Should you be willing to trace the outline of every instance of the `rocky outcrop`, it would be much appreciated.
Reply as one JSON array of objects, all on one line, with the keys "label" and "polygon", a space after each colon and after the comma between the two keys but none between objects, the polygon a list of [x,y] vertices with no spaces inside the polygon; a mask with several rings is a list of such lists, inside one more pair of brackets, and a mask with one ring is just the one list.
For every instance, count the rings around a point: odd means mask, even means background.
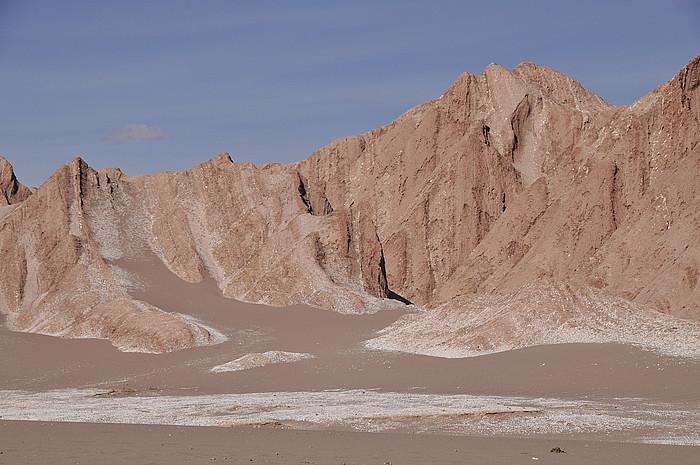
[{"label": "rocky outcrop", "polygon": [[9,214],[0,226],[0,277],[0,309],[8,315],[7,324],[11,329],[65,337],[94,337],[110,339],[114,345],[123,350],[146,352],[162,352],[214,342],[216,338],[206,329],[184,318],[167,313],[148,304],[131,299],[120,285],[113,269],[105,259],[96,238],[101,236],[94,228],[95,218],[100,216],[103,210],[109,210],[112,187],[109,175],[95,172],[77,157],[73,162],[60,168],[30,197]]},{"label": "rocky outcrop", "polygon": [[16,204],[23,201],[30,196],[32,192],[31,189],[19,183],[14,173],[13,167],[11,165],[5,158],[0,157],[0,208],[7,206]]},{"label": "rocky outcrop", "polygon": [[697,228],[698,184],[693,181],[700,157],[698,123],[688,105],[697,62],[695,58],[678,76],[630,107],[613,107],[585,90],[578,83],[550,69],[525,62],[511,71],[492,64],[478,77],[465,72],[441,98],[412,109],[390,125],[364,135],[336,141],[300,164],[307,179],[316,179],[317,187],[334,206],[360,205],[372,215],[385,255],[388,288],[423,306],[434,307],[463,294],[510,292],[535,279],[548,277],[579,282],[679,316],[700,318],[695,280],[698,260],[698,240],[691,237]]},{"label": "rocky outcrop", "polygon": [[[13,205],[0,222],[0,306],[13,329],[64,335],[106,337],[122,348],[159,351],[215,341],[204,327],[133,299],[118,272],[119,261],[158,260],[184,281],[199,282],[211,276],[226,297],[277,306],[303,303],[346,313],[365,313],[408,302],[445,311],[480,314],[484,310],[466,296],[508,296],[540,280],[575,284],[580,291],[625,299],[630,309],[644,308],[694,320],[700,319],[700,288],[697,277],[700,265],[699,206],[700,142],[698,56],[669,81],[629,107],[614,107],[584,89],[580,84],[549,68],[524,62],[512,71],[490,64],[480,76],[464,72],[440,98],[415,107],[387,126],[333,142],[297,164],[234,164],[226,153],[186,171],[128,178],[116,169],[94,171],[78,159],[61,168],[32,196],[17,183],[7,163],[0,159],[0,198]],[[157,319],[164,328],[162,340],[135,329],[142,324],[148,327]],[[118,342],[126,334],[137,334],[138,342]]]},{"label": "rocky outcrop", "polygon": [[[437,302],[447,302],[455,296],[467,292],[491,293],[512,291],[537,277],[551,277],[585,284],[674,315],[697,319],[700,315],[697,303],[700,290],[693,279],[700,259],[700,248],[693,232],[698,228],[698,184],[694,180],[700,167],[699,127],[692,112],[683,106],[684,91],[677,77],[629,107],[606,109],[588,119],[577,141],[560,147],[557,156],[543,166],[544,175],[524,191],[493,227],[491,233],[472,250],[460,269],[443,288]],[[678,74],[683,77],[698,62],[697,58]]]}]

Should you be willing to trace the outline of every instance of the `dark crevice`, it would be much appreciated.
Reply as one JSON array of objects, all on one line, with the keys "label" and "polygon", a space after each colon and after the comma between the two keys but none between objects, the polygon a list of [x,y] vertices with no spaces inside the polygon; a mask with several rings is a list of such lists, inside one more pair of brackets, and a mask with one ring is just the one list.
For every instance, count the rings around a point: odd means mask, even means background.
[{"label": "dark crevice", "polygon": [[616,210],[618,200],[617,198],[619,194],[618,181],[619,183],[618,177],[619,167],[615,163],[613,174],[611,194],[611,212],[613,225],[616,230],[618,226],[618,214]]},{"label": "dark crevice", "polygon": [[[334,210],[328,199],[325,195],[320,199],[316,195],[316,201],[313,202],[307,180],[299,173],[299,181],[298,190],[301,199],[306,208],[307,213],[314,215],[326,215],[332,213]],[[322,200],[322,205],[319,205],[319,200]],[[314,209],[314,203],[317,207],[321,207]]]},{"label": "dark crevice", "polygon": [[389,289],[386,269],[386,263],[382,244],[377,234],[376,239],[379,244],[380,250],[380,258],[379,265],[380,269],[379,280],[380,287],[381,287],[386,298],[394,300],[401,302],[406,305],[412,305],[412,302],[395,292]]},{"label": "dark crevice", "polygon": [[412,305],[413,303],[404,297],[400,295],[389,289],[388,291],[387,289],[387,298],[390,299],[398,301],[403,303],[406,305]]},{"label": "dark crevice", "polygon": [[10,194],[12,196],[16,195],[19,190],[19,183],[16,177],[13,172],[11,179],[11,183],[10,181],[12,188]]},{"label": "dark crevice", "polygon": [[526,94],[518,104],[511,117],[510,121],[513,137],[511,151],[511,158],[513,162],[515,162],[516,152],[519,148],[519,140],[518,135],[524,131],[524,126],[532,111],[532,108],[530,100],[530,95]]},{"label": "dark crevice", "polygon": [[334,210],[332,206],[326,197],[324,197],[324,200],[323,211],[322,215],[326,215],[332,213]]},{"label": "dark crevice", "polygon": [[490,136],[489,138],[490,132],[490,128],[489,126],[484,124],[483,126],[482,124],[482,133],[484,141],[484,143],[488,146],[490,146]]},{"label": "dark crevice", "polygon": [[313,215],[313,210],[309,199],[309,195],[305,185],[304,178],[299,174],[299,181],[298,190],[302,201],[306,207],[308,213]]},{"label": "dark crevice", "polygon": [[388,283],[386,269],[386,265],[385,258],[382,246],[378,236],[375,231],[375,237],[380,249],[380,257],[379,264],[380,272],[378,278],[378,283],[381,293],[388,296],[389,291],[388,287]]}]

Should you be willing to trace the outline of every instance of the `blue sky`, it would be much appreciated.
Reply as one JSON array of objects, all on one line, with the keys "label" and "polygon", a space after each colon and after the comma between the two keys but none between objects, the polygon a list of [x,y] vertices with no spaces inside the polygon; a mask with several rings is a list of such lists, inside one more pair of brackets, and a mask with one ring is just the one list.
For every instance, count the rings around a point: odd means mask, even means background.
[{"label": "blue sky", "polygon": [[637,1],[328,1],[27,1],[0,0],[0,154],[12,163],[20,181],[37,187],[59,166],[80,155],[93,167],[119,166],[129,175],[188,168],[228,150],[236,161],[257,163],[298,161],[336,138],[362,133],[389,122],[409,108],[440,95],[464,70],[478,74],[492,61],[510,68],[525,60],[549,66],[581,82],[588,89],[614,104],[629,104],[671,77],[700,51],[700,2],[687,0]]}]

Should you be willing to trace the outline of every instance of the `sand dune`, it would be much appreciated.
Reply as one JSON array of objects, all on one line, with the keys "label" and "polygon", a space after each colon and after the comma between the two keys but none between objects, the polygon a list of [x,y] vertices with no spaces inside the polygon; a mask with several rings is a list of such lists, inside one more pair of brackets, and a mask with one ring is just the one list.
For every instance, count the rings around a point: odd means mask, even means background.
[{"label": "sand dune", "polygon": [[569,343],[599,343],[612,342],[632,344],[666,354],[700,358],[700,322],[674,317],[617,297],[612,297],[596,289],[545,280],[528,284],[516,292],[500,295],[472,295],[454,299],[433,310],[403,316],[395,323],[382,331],[382,335],[366,342],[368,347],[444,357],[466,357],[537,345]]}]

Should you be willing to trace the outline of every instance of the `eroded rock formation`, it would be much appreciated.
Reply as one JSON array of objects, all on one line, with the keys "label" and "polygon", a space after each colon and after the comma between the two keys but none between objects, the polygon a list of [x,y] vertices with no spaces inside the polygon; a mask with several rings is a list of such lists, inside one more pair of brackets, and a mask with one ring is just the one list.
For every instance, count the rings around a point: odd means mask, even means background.
[{"label": "eroded rock formation", "polygon": [[9,162],[4,158],[0,156],[0,207],[9,206],[23,201],[31,195],[31,190],[27,187],[18,182],[13,169]]},{"label": "eroded rock formation", "polygon": [[440,98],[415,107],[385,127],[336,141],[296,164],[235,164],[225,153],[188,171],[129,178],[116,169],[94,171],[79,158],[59,169],[34,193],[17,182],[8,163],[0,158],[0,307],[12,329],[67,336],[102,337],[127,350],[163,351],[217,341],[215,336],[198,324],[131,298],[119,269],[120,261],[159,260],[184,281],[199,282],[211,276],[226,297],[278,306],[302,303],[347,313],[372,312],[402,299],[425,307],[480,312],[465,296],[512,295],[534,282],[576,283],[576,289],[630,301],[626,308],[642,308],[695,320],[700,319],[700,238],[700,146],[700,57],[696,57],[672,79],[630,106],[614,107],[584,89],[580,84],[551,69],[525,62],[511,71],[493,64],[478,76],[465,72]]}]

